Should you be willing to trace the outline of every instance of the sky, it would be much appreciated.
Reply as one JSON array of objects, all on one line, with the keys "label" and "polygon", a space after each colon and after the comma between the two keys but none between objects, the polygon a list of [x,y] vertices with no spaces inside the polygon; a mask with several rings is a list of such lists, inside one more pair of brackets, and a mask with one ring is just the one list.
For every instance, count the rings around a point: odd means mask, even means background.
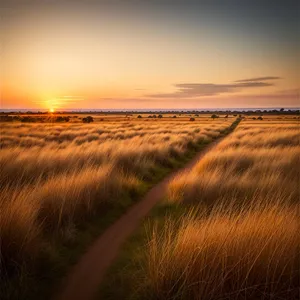
[{"label": "sky", "polygon": [[0,109],[11,109],[178,109],[299,107],[300,69],[300,3],[295,0],[278,1],[274,0],[219,0],[199,1],[113,0],[108,1],[100,0],[3,0],[0,5],[1,62],[0,85]]}]

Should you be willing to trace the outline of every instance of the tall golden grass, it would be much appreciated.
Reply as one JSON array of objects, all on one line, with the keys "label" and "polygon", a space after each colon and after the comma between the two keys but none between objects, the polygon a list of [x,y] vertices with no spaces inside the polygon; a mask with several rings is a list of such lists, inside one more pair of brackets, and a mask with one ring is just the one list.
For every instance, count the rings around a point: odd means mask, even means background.
[{"label": "tall golden grass", "polygon": [[168,165],[172,159],[183,156],[194,143],[207,142],[220,135],[231,123],[222,121],[200,124],[185,122],[165,121],[161,123],[150,124],[123,122],[111,122],[91,125],[73,124],[54,125],[50,124],[1,124],[0,168],[1,172],[0,218],[1,238],[1,270],[8,273],[17,269],[27,261],[31,263],[37,259],[48,240],[58,234],[65,239],[69,239],[76,234],[76,226],[97,212],[100,218],[106,210],[126,206],[126,198],[138,193],[143,183],[151,177],[156,167]]},{"label": "tall golden grass", "polygon": [[294,124],[278,126],[262,122],[254,126],[245,120],[238,127],[235,132],[220,143],[214,150],[210,152],[189,172],[180,175],[168,185],[168,202],[190,206],[191,212],[178,219],[167,218],[163,224],[153,230],[149,240],[139,290],[145,299],[202,299],[299,299],[300,273],[299,205],[300,161],[299,129]]},{"label": "tall golden grass", "polygon": [[299,217],[295,209],[280,206],[276,204],[244,212],[215,212],[208,217],[204,216],[195,218],[191,216],[184,217],[178,222],[166,221],[163,231],[155,230],[149,243],[147,257],[146,277],[142,283],[143,295],[146,299],[242,299],[297,299],[299,291],[299,267],[300,263],[299,252]]},{"label": "tall golden grass", "polygon": [[[147,163],[166,161],[170,155],[183,155],[190,143],[194,143],[202,141],[209,141],[225,130],[230,124],[223,122],[205,125],[176,122],[165,122],[160,125],[150,125],[123,123],[110,123],[98,125],[78,125],[74,124],[61,126],[37,125],[17,125],[13,124],[2,126],[0,166],[2,173],[1,184],[27,183],[38,178],[43,178],[62,173],[79,169],[88,164],[98,165],[108,162],[113,162],[122,168],[142,171]],[[29,137],[36,139],[35,143],[27,141]]]},{"label": "tall golden grass", "polygon": [[300,161],[300,151],[299,142],[300,134],[299,129],[289,128],[268,127],[256,128],[247,127],[242,123],[235,132],[223,141],[212,151],[207,154],[189,173],[180,175],[171,182],[169,186],[169,201],[178,201],[197,202],[211,204],[224,195],[229,199],[233,197],[247,198],[247,202],[252,197],[256,198],[258,195],[273,196],[280,194],[294,201],[298,200],[300,196],[298,187],[300,173],[299,169]]}]

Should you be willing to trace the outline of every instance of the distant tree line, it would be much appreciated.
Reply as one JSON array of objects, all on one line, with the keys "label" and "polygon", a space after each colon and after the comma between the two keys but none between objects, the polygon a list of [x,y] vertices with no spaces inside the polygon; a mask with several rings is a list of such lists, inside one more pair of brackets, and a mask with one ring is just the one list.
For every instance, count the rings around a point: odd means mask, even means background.
[{"label": "distant tree line", "polygon": [[[0,122],[12,122],[17,121],[25,123],[34,123],[38,122],[45,123],[64,123],[69,122],[71,118],[68,116],[57,116],[53,117],[35,116],[22,116],[16,115],[12,116],[8,115],[0,115]],[[82,118],[82,122],[85,123],[90,123],[94,121],[94,119],[91,115],[86,117]],[[78,119],[78,116],[74,116],[72,117]]]},{"label": "distant tree line", "polygon": [[[274,109],[254,110],[216,110],[212,111],[206,110],[168,110],[156,112],[155,117],[157,113],[161,115],[166,114],[194,114],[195,116],[201,114],[214,114],[218,115],[223,114],[230,115],[235,114],[237,115],[242,114],[246,115],[261,114],[287,114],[285,115],[292,114],[299,114],[299,109],[289,109],[282,108],[278,109]],[[81,115],[93,114],[102,115],[107,115],[112,114],[116,115],[119,114],[124,115],[131,116],[135,114],[140,113],[151,115],[154,119],[154,111],[146,111],[146,110],[142,112],[122,110],[118,111],[90,111],[92,110],[86,111],[78,111],[58,111],[54,114],[71,114],[75,113]],[[47,115],[50,113],[47,111],[26,111],[28,112],[20,111],[7,111],[5,112],[0,112],[0,114],[7,115],[23,115],[21,114],[30,115]]]}]

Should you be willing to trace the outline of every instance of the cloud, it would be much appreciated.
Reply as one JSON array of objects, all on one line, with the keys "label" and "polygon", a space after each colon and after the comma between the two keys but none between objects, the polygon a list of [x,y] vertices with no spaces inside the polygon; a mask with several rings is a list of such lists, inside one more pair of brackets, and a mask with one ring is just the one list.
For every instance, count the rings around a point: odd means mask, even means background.
[{"label": "cloud", "polygon": [[230,84],[198,83],[183,83],[174,85],[177,89],[177,91],[170,93],[161,93],[146,95],[147,97],[156,98],[188,98],[199,97],[212,96],[219,95],[225,93],[234,93],[239,91],[243,89],[252,88],[257,88],[273,86],[275,84],[268,82],[263,82],[267,79],[264,78],[276,78],[274,77],[260,77],[264,79],[257,81],[244,79],[246,80],[236,81]]},{"label": "cloud", "polygon": [[260,77],[245,79],[234,81],[237,82],[248,82],[263,81],[276,80],[281,79],[281,77],[273,76],[267,76],[265,77]]}]

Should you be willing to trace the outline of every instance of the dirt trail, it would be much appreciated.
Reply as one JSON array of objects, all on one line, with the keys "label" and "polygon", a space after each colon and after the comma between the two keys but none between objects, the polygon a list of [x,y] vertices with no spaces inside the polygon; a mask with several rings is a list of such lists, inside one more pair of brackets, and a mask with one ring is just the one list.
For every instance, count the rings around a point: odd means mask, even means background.
[{"label": "dirt trail", "polygon": [[223,137],[213,142],[200,152],[189,162],[183,167],[171,173],[160,182],[153,187],[139,202],[132,207],[119,219],[113,224],[98,238],[81,258],[79,262],[74,266],[66,280],[64,288],[61,294],[55,299],[62,300],[88,300],[93,299],[97,291],[105,273],[117,255],[119,250],[123,243],[137,227],[143,218],[145,217],[158,201],[162,199],[165,194],[167,185],[170,180],[180,173],[191,169],[200,159],[223,139]]}]

